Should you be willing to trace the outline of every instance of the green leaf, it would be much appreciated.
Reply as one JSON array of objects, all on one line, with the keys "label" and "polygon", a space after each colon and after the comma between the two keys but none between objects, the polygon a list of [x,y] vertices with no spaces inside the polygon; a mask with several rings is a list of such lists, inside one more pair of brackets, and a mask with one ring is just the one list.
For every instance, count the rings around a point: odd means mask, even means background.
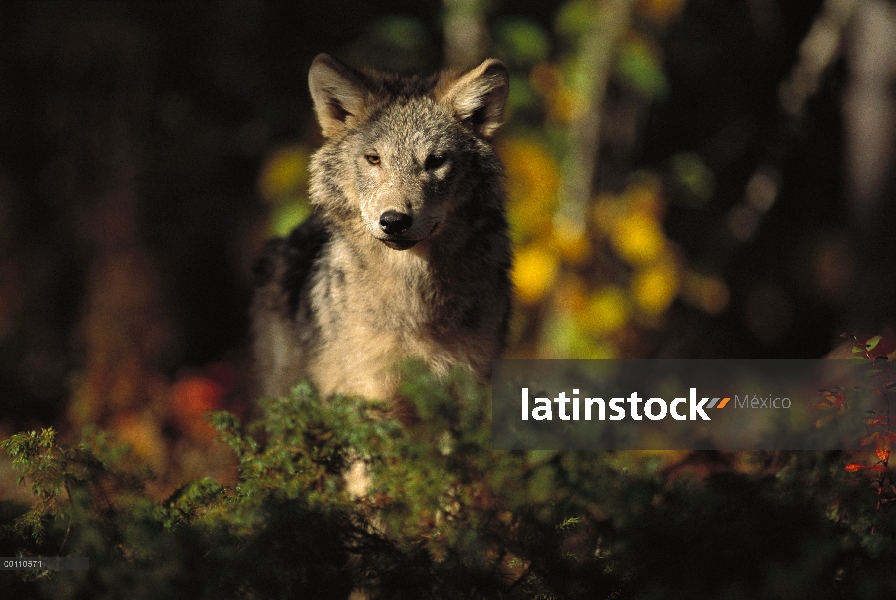
[{"label": "green leaf", "polygon": [[618,50],[615,62],[615,68],[621,78],[648,98],[654,98],[665,94],[667,87],[667,82],[657,50],[654,46],[641,38],[633,37],[624,41]]},{"label": "green leaf", "polygon": [[672,156],[669,161],[669,165],[677,193],[675,199],[686,205],[696,208],[700,208],[704,206],[711,200],[716,188],[716,176],[706,165],[700,156],[692,152],[681,152]]},{"label": "green leaf", "polygon": [[865,346],[865,350],[870,352],[878,345],[882,338],[882,336],[878,335],[871,338],[866,342]]},{"label": "green leaf", "polygon": [[375,23],[371,30],[371,34],[374,38],[387,47],[398,51],[411,52],[418,51],[425,44],[428,34],[426,27],[420,19],[404,16],[392,16]]},{"label": "green leaf", "polygon": [[569,36],[575,38],[582,36],[590,30],[597,16],[597,12],[594,1],[588,0],[573,0],[564,5],[558,13],[555,21],[557,31],[562,35]]},{"label": "green leaf", "polygon": [[296,197],[284,202],[277,207],[270,221],[270,231],[272,235],[280,237],[286,236],[296,227],[302,224],[311,215],[311,209],[305,197]]},{"label": "green leaf", "polygon": [[531,65],[548,59],[550,51],[550,41],[547,33],[536,23],[523,18],[509,18],[499,22],[496,27],[496,45],[500,55],[512,62],[527,65]]}]

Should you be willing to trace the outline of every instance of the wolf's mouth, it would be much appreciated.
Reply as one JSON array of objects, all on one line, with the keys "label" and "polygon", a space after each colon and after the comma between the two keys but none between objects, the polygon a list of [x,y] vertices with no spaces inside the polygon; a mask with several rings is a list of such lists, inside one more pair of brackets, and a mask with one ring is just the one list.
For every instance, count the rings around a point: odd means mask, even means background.
[{"label": "wolf's mouth", "polygon": [[431,237],[438,227],[438,223],[435,223],[427,234],[421,238],[414,240],[398,238],[376,238],[381,242],[391,249],[400,250],[406,250],[411,248],[417,244]]},{"label": "wolf's mouth", "polygon": [[380,241],[388,247],[392,249],[399,250],[406,250],[412,247],[417,244],[421,240],[399,240],[381,239]]}]

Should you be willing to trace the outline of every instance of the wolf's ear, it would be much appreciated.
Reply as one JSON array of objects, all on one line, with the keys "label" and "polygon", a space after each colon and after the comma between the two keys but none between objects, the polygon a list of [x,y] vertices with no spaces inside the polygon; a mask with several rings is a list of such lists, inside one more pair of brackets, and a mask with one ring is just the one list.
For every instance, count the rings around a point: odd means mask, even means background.
[{"label": "wolf's ear", "polygon": [[438,88],[436,93],[437,99],[450,107],[459,121],[469,124],[475,135],[489,140],[502,123],[509,87],[509,77],[506,68],[502,62],[496,59],[488,59],[478,66],[445,85]]},{"label": "wolf's ear", "polygon": [[314,59],[309,72],[309,86],[315,110],[324,136],[329,138],[364,120],[366,113],[370,92],[356,73],[330,56],[322,53]]}]

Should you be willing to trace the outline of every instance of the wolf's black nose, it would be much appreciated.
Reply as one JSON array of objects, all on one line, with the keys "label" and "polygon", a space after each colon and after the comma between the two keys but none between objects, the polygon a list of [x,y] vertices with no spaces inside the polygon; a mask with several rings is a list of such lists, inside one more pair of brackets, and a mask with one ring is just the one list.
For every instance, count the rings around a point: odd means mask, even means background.
[{"label": "wolf's black nose", "polygon": [[410,228],[412,221],[412,217],[407,214],[392,210],[383,212],[379,220],[380,227],[387,235],[397,235],[403,233]]}]

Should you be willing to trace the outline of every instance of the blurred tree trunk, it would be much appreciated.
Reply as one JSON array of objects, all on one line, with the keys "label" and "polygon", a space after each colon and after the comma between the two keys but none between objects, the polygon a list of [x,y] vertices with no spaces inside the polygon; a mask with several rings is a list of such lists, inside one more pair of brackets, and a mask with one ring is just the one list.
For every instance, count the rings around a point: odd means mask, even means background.
[{"label": "blurred tree trunk", "polygon": [[[560,205],[557,216],[565,229],[572,230],[573,235],[580,235],[586,221],[586,213],[590,205],[599,160],[602,125],[602,115],[608,113],[604,105],[614,56],[618,42],[629,29],[635,0],[604,0],[598,3],[591,26],[580,42],[577,52],[576,65],[578,88],[576,94],[579,103],[577,114],[569,128],[569,151],[564,161],[559,194]],[[637,109],[624,120],[627,131],[623,137],[633,140]]]},{"label": "blurred tree trunk", "polygon": [[[841,107],[845,143],[844,147],[846,198],[850,220],[843,225],[850,239],[849,256],[844,259],[852,263],[851,274],[843,274],[850,301],[841,327],[853,334],[873,334],[884,330],[896,317],[896,261],[892,259],[896,246],[896,93],[896,5],[886,0],[827,0],[800,45],[797,63],[779,91],[780,101],[794,132],[805,118],[809,100],[819,92],[823,80],[838,59],[845,55],[848,81]],[[776,199],[780,172],[776,164],[764,163],[759,166],[748,184],[743,202],[734,207],[730,215],[751,210],[750,229],[745,232],[732,231],[732,239],[748,240]]]},{"label": "blurred tree trunk", "polygon": [[848,193],[853,224],[856,271],[847,326],[861,333],[874,333],[896,317],[896,160],[896,36],[896,4],[883,0],[865,0],[858,5],[846,38],[849,81],[842,107],[845,132],[845,152]]},{"label": "blurred tree trunk", "polygon": [[485,17],[485,0],[444,0],[443,30],[444,34],[444,60],[445,66],[468,68],[474,66],[486,58],[489,48],[489,37]]}]

